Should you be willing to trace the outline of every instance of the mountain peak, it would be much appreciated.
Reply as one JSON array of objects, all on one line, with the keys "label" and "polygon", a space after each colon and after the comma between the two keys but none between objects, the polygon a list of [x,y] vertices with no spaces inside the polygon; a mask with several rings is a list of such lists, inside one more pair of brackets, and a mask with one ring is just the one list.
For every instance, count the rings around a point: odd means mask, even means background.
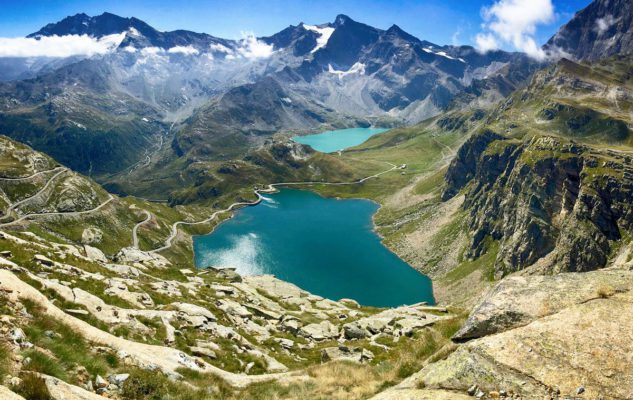
[{"label": "mountain peak", "polygon": [[48,24],[38,31],[27,37],[49,36],[58,35],[56,36],[73,35],[88,35],[98,37],[104,36],[125,31],[129,26],[130,20],[111,13],[105,12],[97,17],[92,17],[84,13],[76,14],[65,18],[58,22]]},{"label": "mountain peak", "polygon": [[345,25],[347,23],[352,22],[356,22],[353,20],[348,16],[343,14],[340,14],[336,16],[334,23],[334,25],[338,27],[339,26]]},{"label": "mountain peak", "polygon": [[401,38],[411,42],[420,42],[420,40],[414,36],[401,29],[398,25],[394,24],[386,31],[386,36],[392,36]]}]

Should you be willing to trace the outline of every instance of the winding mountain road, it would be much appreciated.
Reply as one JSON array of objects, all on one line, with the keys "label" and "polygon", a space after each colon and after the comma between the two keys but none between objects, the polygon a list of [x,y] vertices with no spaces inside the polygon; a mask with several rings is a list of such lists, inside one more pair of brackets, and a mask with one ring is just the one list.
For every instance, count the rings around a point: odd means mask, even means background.
[{"label": "winding mountain road", "polygon": [[9,181],[18,181],[31,179],[37,176],[51,172],[63,169],[65,170],[67,168],[63,167],[57,167],[52,169],[38,172],[26,177],[0,177],[0,180]]},{"label": "winding mountain road", "polygon": [[274,191],[276,187],[294,186],[301,185],[327,185],[332,186],[353,185],[362,183],[370,179],[376,178],[382,175],[395,170],[400,167],[388,162],[384,162],[392,167],[391,168],[381,172],[355,181],[347,182],[328,182],[314,181],[292,182],[282,182],[269,184],[266,189],[258,190],[253,190],[257,197],[257,200],[250,202],[236,202],[232,204],[227,208],[223,210],[219,210],[213,213],[209,218],[196,222],[178,221],[173,224],[170,235],[165,241],[164,246],[153,250],[148,251],[148,253],[157,253],[171,248],[173,239],[177,236],[178,230],[178,226],[183,225],[195,225],[207,223],[211,221],[219,214],[231,211],[237,207],[244,206],[251,206],[259,204],[262,200],[262,196],[261,193],[269,193]]},{"label": "winding mountain road", "polygon": [[23,221],[29,219],[37,217],[48,216],[77,216],[92,213],[97,211],[104,207],[112,201],[114,200],[114,196],[108,194],[110,197],[98,206],[92,209],[83,211],[61,212],[37,213],[28,214],[21,217],[20,218],[10,222],[0,224],[0,228],[1,227],[12,225]]},{"label": "winding mountain road", "polygon": [[38,196],[46,190],[52,183],[56,177],[67,171],[66,168],[62,168],[62,169],[50,178],[42,188],[36,193],[24,199],[19,201],[12,204],[7,208],[5,216],[0,219],[4,219],[10,216],[13,211],[19,206],[29,201]]},{"label": "winding mountain road", "polygon": [[143,221],[140,222],[135,225],[132,231],[133,243],[133,248],[138,249],[139,249],[138,237],[137,232],[139,227],[146,223],[150,220],[152,216],[150,212],[146,210],[142,210],[146,217]]}]

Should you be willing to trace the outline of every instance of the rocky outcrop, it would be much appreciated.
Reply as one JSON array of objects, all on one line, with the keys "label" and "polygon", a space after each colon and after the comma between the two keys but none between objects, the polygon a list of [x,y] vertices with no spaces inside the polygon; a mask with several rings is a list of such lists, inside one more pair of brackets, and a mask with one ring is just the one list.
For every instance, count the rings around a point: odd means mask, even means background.
[{"label": "rocky outcrop", "polygon": [[628,355],[633,351],[633,318],[631,304],[633,296],[630,290],[633,274],[631,270],[615,268],[582,274],[561,274],[553,278],[536,276],[506,278],[471,314],[465,326],[456,336],[461,339],[482,336],[461,346],[446,359],[426,367],[419,375],[418,386],[429,388],[466,392],[473,387],[489,398],[495,398],[490,393],[512,393],[523,398],[575,398],[582,394],[583,398],[623,399],[633,397],[633,391],[629,383],[633,377],[633,362]]},{"label": "rocky outcrop", "polygon": [[472,179],[477,168],[477,164],[482,154],[491,142],[502,139],[503,137],[491,131],[485,131],[472,137],[458,150],[457,156],[451,161],[449,172],[445,177],[447,183],[447,187],[442,194],[442,200],[446,201],[454,196]]},{"label": "rocky outcrop", "polygon": [[576,273],[560,274],[552,276],[511,276],[504,279],[494,287],[471,313],[463,327],[453,336],[453,340],[463,341],[502,332],[526,325],[535,320],[558,312],[573,305],[585,303],[603,297],[628,291],[633,285],[633,272],[626,270],[610,268],[586,273]]},{"label": "rocky outcrop", "polygon": [[449,198],[467,186],[467,194],[463,207],[468,213],[468,225],[471,231],[471,241],[466,253],[467,257],[476,258],[486,251],[490,240],[500,241],[500,249],[495,262],[496,277],[525,268],[539,261],[541,270],[547,272],[572,271],[586,271],[604,267],[617,241],[633,227],[633,169],[630,155],[613,151],[600,151],[552,137],[539,137],[522,141],[502,138],[498,135],[487,132],[472,138],[464,145],[451,165],[446,175],[447,187],[442,198]]}]

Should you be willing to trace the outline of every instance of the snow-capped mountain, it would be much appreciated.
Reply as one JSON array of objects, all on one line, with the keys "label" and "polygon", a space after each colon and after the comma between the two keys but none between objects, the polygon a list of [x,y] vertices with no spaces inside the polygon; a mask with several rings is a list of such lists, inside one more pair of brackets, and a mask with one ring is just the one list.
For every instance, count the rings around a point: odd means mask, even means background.
[{"label": "snow-capped mountain", "polygon": [[[196,157],[227,158],[259,144],[278,131],[354,126],[380,121],[384,124],[409,124],[437,114],[450,105],[454,98],[479,80],[527,69],[537,64],[522,54],[499,51],[481,54],[468,46],[440,46],[414,37],[395,25],[386,30],[371,27],[339,14],[332,23],[312,25],[301,23],[268,37],[247,36],[238,40],[221,39],[207,34],[182,30],[160,32],[137,18],[125,18],[106,13],[95,17],[79,14],[48,25],[22,40],[18,56],[0,53],[0,80],[10,81],[0,85],[0,129],[16,137],[25,138],[37,149],[55,153],[81,172],[111,173],[141,159],[158,132],[169,132],[173,148],[179,154],[196,153]],[[95,166],[100,153],[124,155],[120,163]],[[481,99],[496,99],[497,88],[493,88]],[[143,122],[142,118],[149,119],[163,128]],[[116,141],[107,132],[116,132]],[[63,151],[57,148],[62,141],[65,147]]]}]

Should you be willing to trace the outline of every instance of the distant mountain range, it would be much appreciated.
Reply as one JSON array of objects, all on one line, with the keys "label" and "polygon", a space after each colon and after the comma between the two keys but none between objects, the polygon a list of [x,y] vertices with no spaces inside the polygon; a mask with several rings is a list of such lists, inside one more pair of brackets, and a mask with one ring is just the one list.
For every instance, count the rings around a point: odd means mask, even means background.
[{"label": "distant mountain range", "polygon": [[[280,132],[307,132],[320,129],[375,125],[392,126],[413,124],[452,108],[486,107],[526,84],[532,73],[544,65],[523,54],[495,50],[484,54],[469,46],[442,46],[416,38],[395,25],[384,31],[358,22],[345,15],[338,15],[333,22],[316,25],[297,24],[268,37],[230,40],[184,30],[160,32],[139,19],[105,13],[95,17],[78,14],[47,25],[28,37],[39,40],[80,34],[113,44],[111,49],[93,56],[0,58],[0,124],[0,131],[47,153],[76,170],[103,181],[145,164],[152,153],[170,165],[239,158]],[[548,42],[545,50],[584,59],[593,59],[631,47],[630,4],[624,0],[598,0],[579,13]],[[613,34],[609,46],[599,43],[609,35]]]}]

